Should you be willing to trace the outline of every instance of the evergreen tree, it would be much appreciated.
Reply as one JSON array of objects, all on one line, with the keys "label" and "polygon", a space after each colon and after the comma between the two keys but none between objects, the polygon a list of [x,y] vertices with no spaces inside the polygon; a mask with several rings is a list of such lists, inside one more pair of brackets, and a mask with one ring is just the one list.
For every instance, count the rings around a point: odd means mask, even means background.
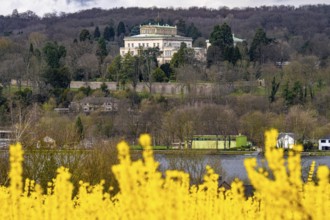
[{"label": "evergreen tree", "polygon": [[171,73],[172,75],[173,71],[170,64],[169,63],[165,63],[160,66],[161,69],[165,74],[168,80],[169,79],[171,78]]},{"label": "evergreen tree", "polygon": [[[220,56],[221,60],[228,61],[234,64],[238,61],[237,60],[241,59],[241,56],[238,48],[236,49],[234,48],[234,44],[232,32],[230,26],[226,23],[225,23],[220,26],[216,25],[213,30],[210,37],[210,43],[215,47],[208,49],[214,50],[207,54],[215,54],[217,58],[218,57]],[[214,63],[215,59],[210,56],[207,57],[211,60],[208,60],[208,64]],[[215,51],[217,49],[220,51]]]},{"label": "evergreen tree", "polygon": [[96,51],[96,55],[99,59],[100,63],[103,63],[104,59],[108,54],[106,46],[106,42],[105,42],[104,38],[100,38],[98,41],[98,46]]},{"label": "evergreen tree", "polygon": [[81,119],[80,116],[78,116],[75,123],[75,127],[77,134],[79,138],[79,140],[82,140],[84,137],[84,127]]},{"label": "evergreen tree", "polygon": [[98,40],[100,38],[101,34],[98,26],[97,25],[94,31],[94,37],[93,35],[94,39]]},{"label": "evergreen tree", "polygon": [[183,41],[180,46],[180,48],[173,56],[170,62],[171,66],[175,68],[177,68],[186,64],[192,64],[194,61],[195,63],[195,54],[193,49],[191,48],[187,48],[187,46]]},{"label": "evergreen tree", "polygon": [[262,55],[262,48],[265,46],[269,45],[272,41],[271,39],[267,38],[265,31],[261,28],[257,28],[256,32],[254,37],[249,51],[250,61],[262,63],[263,62]]},{"label": "evergreen tree", "polygon": [[54,88],[66,88],[69,86],[70,82],[70,76],[68,68],[64,66],[61,60],[65,58],[66,54],[66,50],[64,46],[61,45],[61,46],[56,43],[48,42],[43,49],[44,56],[48,67],[45,71],[43,75],[43,76],[45,83],[50,85]]},{"label": "evergreen tree", "polygon": [[222,26],[216,25],[214,28],[212,33],[211,34],[210,38],[210,42],[213,46],[217,46],[222,50],[222,54],[226,48],[234,47],[232,46],[234,45],[232,33],[230,26],[226,23],[225,23],[221,25]]},{"label": "evergreen tree", "polygon": [[183,19],[179,19],[178,23],[176,24],[178,33],[181,35],[185,35],[186,33],[186,25],[184,20]]},{"label": "evergreen tree", "polygon": [[194,24],[195,23],[191,23],[189,27],[188,27],[186,31],[186,35],[187,37],[191,37],[193,40],[194,41],[199,37],[203,36],[202,35],[200,31],[198,29]]},{"label": "evergreen tree", "polygon": [[237,61],[242,59],[242,58],[239,48],[236,46],[235,45],[231,59],[231,63],[233,63],[235,65]]},{"label": "evergreen tree", "polygon": [[137,25],[133,27],[130,32],[130,36],[139,35],[140,33],[140,27]]},{"label": "evergreen tree", "polygon": [[120,79],[120,75],[122,67],[122,59],[121,55],[117,55],[112,61],[108,68],[108,72],[109,74],[108,78],[113,81],[115,81],[117,82],[117,86],[119,86]]},{"label": "evergreen tree", "polygon": [[166,76],[165,72],[159,67],[157,67],[154,71],[152,76],[155,82],[165,82],[169,79]]},{"label": "evergreen tree", "polygon": [[126,31],[125,24],[121,21],[120,21],[117,27],[117,36],[121,36],[122,34],[125,35]]},{"label": "evergreen tree", "polygon": [[66,51],[65,47],[61,45],[60,47],[57,43],[58,42],[51,43],[53,42],[47,42],[43,49],[43,53],[44,53],[47,65],[51,68],[59,68],[61,59],[65,57],[66,55]]},{"label": "evergreen tree", "polygon": [[108,41],[113,41],[115,36],[115,32],[113,27],[111,26],[106,26],[103,33],[103,38]]},{"label": "evergreen tree", "polygon": [[91,39],[91,35],[89,31],[87,29],[83,29],[84,30],[81,30],[79,37],[79,39],[82,43],[82,41],[90,40]]}]

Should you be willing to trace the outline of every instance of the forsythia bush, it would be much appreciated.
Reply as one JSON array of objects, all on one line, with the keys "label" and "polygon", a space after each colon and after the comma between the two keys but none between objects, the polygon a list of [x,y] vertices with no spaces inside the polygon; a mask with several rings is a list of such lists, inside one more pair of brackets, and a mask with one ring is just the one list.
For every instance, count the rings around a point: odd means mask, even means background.
[{"label": "forsythia bush", "polygon": [[140,143],[144,147],[143,160],[132,162],[130,158],[129,147],[124,141],[118,144],[119,159],[120,163],[112,168],[119,183],[120,192],[114,196],[104,192],[102,180],[98,185],[92,186],[87,183],[81,182],[77,196],[72,199],[73,186],[70,182],[70,172],[64,167],[59,168],[57,177],[49,185],[47,192],[42,192],[41,187],[32,180],[22,180],[22,170],[23,152],[20,144],[10,147],[10,187],[1,186],[0,191],[0,200],[1,206],[0,219],[80,219],[170,219],[236,219],[329,219],[330,197],[329,168],[325,166],[319,166],[317,173],[317,184],[311,180],[314,170],[314,164],[312,164],[308,182],[304,183],[301,177],[300,152],[303,147],[297,146],[290,152],[286,163],[283,154],[283,150],[273,148],[276,144],[277,130],[266,131],[265,155],[269,167],[269,171],[257,167],[256,159],[246,159],[245,164],[250,180],[256,190],[253,197],[245,198],[242,182],[235,180],[228,191],[218,187],[218,176],[209,166],[202,185],[190,186],[188,173],[176,171],[167,171],[164,177],[157,169],[159,164],[154,160],[150,136],[144,134],[140,138]]}]

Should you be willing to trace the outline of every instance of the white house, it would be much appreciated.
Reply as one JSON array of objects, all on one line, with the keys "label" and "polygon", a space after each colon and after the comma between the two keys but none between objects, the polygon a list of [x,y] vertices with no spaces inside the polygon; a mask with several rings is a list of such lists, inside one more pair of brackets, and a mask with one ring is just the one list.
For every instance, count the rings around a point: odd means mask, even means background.
[{"label": "white house", "polygon": [[295,135],[292,133],[280,133],[277,139],[277,147],[280,148],[288,149],[292,149],[295,144],[296,144]]},{"label": "white house", "polygon": [[186,44],[188,48],[192,48],[192,37],[185,37],[177,35],[177,26],[161,25],[154,25],[148,24],[150,25],[144,25],[140,26],[140,34],[138,35],[127,37],[124,38],[124,47],[120,47],[120,55],[123,56],[128,53],[131,53],[133,56],[138,54],[140,50],[151,48],[155,48],[158,47],[161,53],[161,54],[157,59],[160,64],[168,63],[171,59],[174,54],[179,50],[182,42]]},{"label": "white house", "polygon": [[326,137],[319,139],[319,150],[330,150],[330,136]]}]

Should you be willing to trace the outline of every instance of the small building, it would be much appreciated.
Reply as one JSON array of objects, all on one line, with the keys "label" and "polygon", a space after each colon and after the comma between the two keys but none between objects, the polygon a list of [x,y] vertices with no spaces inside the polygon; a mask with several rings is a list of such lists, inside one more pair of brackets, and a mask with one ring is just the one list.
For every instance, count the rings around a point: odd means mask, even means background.
[{"label": "small building", "polygon": [[191,144],[191,148],[194,149],[228,149],[241,147],[249,145],[248,144],[247,137],[244,135],[195,135],[192,140]]},{"label": "small building", "polygon": [[280,148],[288,149],[292,149],[293,147],[296,143],[295,134],[293,133],[281,133],[278,135],[277,142],[277,147]]},{"label": "small building", "polygon": [[330,150],[330,136],[329,136],[319,139],[319,150]]},{"label": "small building", "polygon": [[75,112],[80,112],[89,113],[94,111],[109,112],[114,112],[118,110],[118,100],[114,98],[110,97],[87,97],[77,102],[71,102],[70,107],[71,110]]}]

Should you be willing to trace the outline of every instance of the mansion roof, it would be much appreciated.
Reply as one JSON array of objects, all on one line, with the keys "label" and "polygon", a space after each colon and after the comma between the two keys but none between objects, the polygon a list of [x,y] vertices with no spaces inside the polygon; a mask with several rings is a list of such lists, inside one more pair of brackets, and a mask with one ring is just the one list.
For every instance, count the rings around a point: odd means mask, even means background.
[{"label": "mansion roof", "polygon": [[177,35],[169,35],[151,34],[141,34],[137,35],[128,37],[125,37],[125,40],[130,40],[134,41],[152,39],[159,39],[176,40],[183,40],[192,41],[192,38],[190,37],[185,37]]}]

